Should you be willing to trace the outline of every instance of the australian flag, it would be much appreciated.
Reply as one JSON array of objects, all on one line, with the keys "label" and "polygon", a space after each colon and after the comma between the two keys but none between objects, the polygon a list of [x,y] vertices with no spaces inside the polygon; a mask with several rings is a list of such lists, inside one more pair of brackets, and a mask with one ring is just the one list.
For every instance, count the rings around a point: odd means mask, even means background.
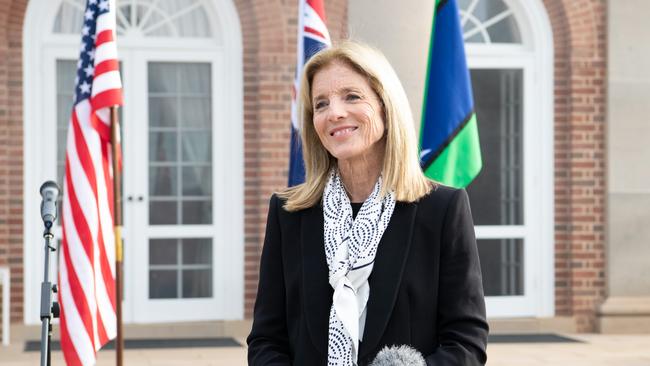
[{"label": "australian flag", "polygon": [[299,94],[300,78],[304,64],[317,52],[323,48],[331,46],[331,40],[325,22],[325,9],[323,0],[299,0],[298,35],[296,72],[292,96],[291,133],[290,160],[288,185],[292,186],[303,183],[305,179],[305,171],[302,152],[299,121],[297,107],[297,97]]}]

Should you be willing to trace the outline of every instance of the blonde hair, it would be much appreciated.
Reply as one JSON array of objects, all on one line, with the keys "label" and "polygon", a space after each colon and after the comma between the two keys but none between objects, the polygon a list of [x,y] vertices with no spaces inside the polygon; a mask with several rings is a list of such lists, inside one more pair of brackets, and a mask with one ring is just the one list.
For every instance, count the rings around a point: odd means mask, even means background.
[{"label": "blonde hair", "polygon": [[298,115],[300,120],[303,155],[306,176],[305,183],[278,192],[278,196],[287,199],[284,208],[288,211],[295,211],[311,207],[320,202],[329,173],[337,164],[336,159],[323,146],[315,130],[313,123],[313,109],[311,91],[312,82],[315,74],[325,67],[335,62],[340,62],[348,66],[367,79],[370,86],[377,95],[383,107],[386,136],[385,151],[382,170],[383,188],[381,194],[382,198],[388,191],[393,190],[397,201],[413,202],[427,194],[435,184],[424,176],[419,164],[418,143],[416,137],[412,113],[404,90],[393,68],[381,52],[367,45],[354,41],[347,40],[330,48],[322,50],[313,56],[304,67],[301,79],[298,101]]}]

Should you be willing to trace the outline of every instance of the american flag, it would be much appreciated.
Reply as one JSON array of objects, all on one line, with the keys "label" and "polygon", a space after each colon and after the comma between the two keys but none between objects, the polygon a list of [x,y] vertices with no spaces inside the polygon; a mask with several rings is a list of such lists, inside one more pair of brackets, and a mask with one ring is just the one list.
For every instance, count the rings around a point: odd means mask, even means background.
[{"label": "american flag", "polygon": [[59,259],[59,302],[61,306],[61,345],[67,365],[93,365],[96,360],[96,352],[116,335],[115,251],[113,219],[113,202],[112,163],[110,133],[110,106],[122,105],[122,94],[115,38],[115,0],[87,0],[75,86],[74,104],[67,134],[66,163],[62,209],[62,243]]},{"label": "american flag", "polygon": [[325,21],[325,10],[323,0],[299,0],[299,13],[298,36],[296,72],[294,83],[292,103],[290,160],[289,177],[288,185],[293,186],[304,182],[305,177],[305,173],[300,136],[299,118],[297,108],[297,95],[299,95],[299,89],[300,79],[304,64],[316,53],[323,48],[331,46],[330,36]]}]

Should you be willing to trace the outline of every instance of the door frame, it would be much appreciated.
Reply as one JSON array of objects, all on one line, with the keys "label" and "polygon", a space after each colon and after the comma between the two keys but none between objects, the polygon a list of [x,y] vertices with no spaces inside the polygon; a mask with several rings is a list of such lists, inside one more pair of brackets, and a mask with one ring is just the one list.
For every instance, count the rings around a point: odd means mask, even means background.
[{"label": "door frame", "polygon": [[[552,181],[548,181],[548,174],[553,172],[544,164],[552,150],[552,140],[547,139],[549,126],[545,124],[543,111],[544,105],[536,102],[542,86],[541,73],[537,72],[535,54],[520,46],[508,45],[465,45],[468,50],[468,69],[522,69],[523,97],[522,129],[523,165],[524,220],[522,225],[475,225],[476,239],[523,239],[524,285],[524,294],[519,296],[486,296],[486,308],[488,316],[492,318],[543,316],[552,316],[554,295],[552,282],[554,278],[552,256],[554,243],[548,239],[552,232],[552,221],[548,222],[548,200],[553,197]],[[503,56],[504,51],[508,54],[507,58]]]}]

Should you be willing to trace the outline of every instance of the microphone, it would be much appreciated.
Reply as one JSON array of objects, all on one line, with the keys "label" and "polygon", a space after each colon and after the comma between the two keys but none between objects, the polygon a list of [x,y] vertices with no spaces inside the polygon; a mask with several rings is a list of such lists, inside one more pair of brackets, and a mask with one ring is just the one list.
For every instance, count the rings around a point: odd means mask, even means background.
[{"label": "microphone", "polygon": [[52,227],[53,223],[56,219],[57,215],[57,205],[56,203],[60,190],[57,184],[53,181],[45,181],[40,188],[40,193],[42,197],[41,210],[41,216],[46,228],[49,229]]},{"label": "microphone", "polygon": [[370,365],[371,366],[426,366],[426,362],[419,351],[407,345],[403,345],[399,346],[385,346],[377,355]]}]

